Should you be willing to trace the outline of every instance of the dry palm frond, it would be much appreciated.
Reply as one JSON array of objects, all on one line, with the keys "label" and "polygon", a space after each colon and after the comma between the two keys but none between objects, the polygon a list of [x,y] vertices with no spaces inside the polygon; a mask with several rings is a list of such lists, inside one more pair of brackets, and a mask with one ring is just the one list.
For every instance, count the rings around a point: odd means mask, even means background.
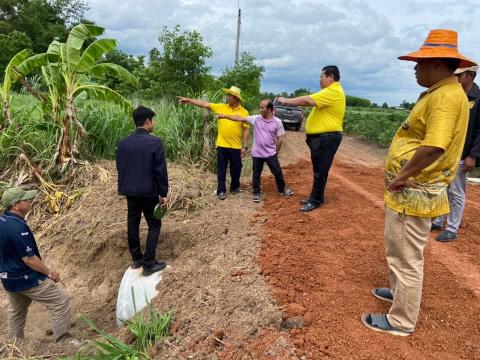
[{"label": "dry palm frond", "polygon": [[13,162],[11,166],[3,173],[1,179],[6,186],[15,186],[36,187],[43,195],[43,204],[46,205],[46,210],[50,213],[58,213],[64,209],[68,209],[79,197],[83,193],[83,189],[81,188],[69,191],[65,185],[59,185],[50,180],[47,180],[41,175],[40,170],[33,165],[25,154],[21,153]]}]

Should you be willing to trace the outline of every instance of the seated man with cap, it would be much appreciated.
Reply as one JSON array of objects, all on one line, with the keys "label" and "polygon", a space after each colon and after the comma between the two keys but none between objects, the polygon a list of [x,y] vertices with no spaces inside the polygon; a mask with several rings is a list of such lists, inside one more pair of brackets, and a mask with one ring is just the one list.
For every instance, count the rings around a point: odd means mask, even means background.
[{"label": "seated man with cap", "polygon": [[480,156],[480,112],[479,108],[480,100],[480,90],[478,86],[474,81],[479,66],[460,67],[454,72],[468,97],[470,110],[468,127],[460,163],[455,179],[449,186],[448,191],[448,196],[450,208],[450,213],[448,215],[442,215],[434,219],[432,223],[432,230],[442,230],[446,219],[446,226],[442,233],[437,236],[436,240],[442,242],[449,242],[457,239],[457,235],[461,222],[465,205],[465,200],[467,177],[467,173],[473,170],[477,163],[477,160]]},{"label": "seated man with cap", "polygon": [[[242,167],[242,160],[247,154],[249,142],[249,128],[248,124],[229,120],[225,118],[217,118],[218,131],[216,143],[217,151],[217,195],[220,200],[226,199],[226,178],[227,166],[230,165],[230,172],[231,178],[230,193],[234,194],[240,192],[240,178]],[[217,114],[223,114],[236,116],[244,118],[249,116],[248,111],[239,104],[244,101],[241,95],[241,91],[237,86],[232,86],[228,89],[224,88],[223,90],[226,95],[226,104],[217,104],[198,99],[192,99],[185,97],[177,97],[181,104],[190,104],[207,109]]]},{"label": "seated man with cap", "polygon": [[38,194],[36,190],[26,191],[17,187],[13,187],[6,190],[2,196],[2,204],[6,211],[0,218],[0,277],[7,294],[9,302],[8,309],[8,336],[12,338],[24,338],[24,329],[29,306],[34,301],[46,306],[50,313],[52,329],[55,341],[71,338],[70,331],[70,299],[63,289],[55,284],[61,280],[58,272],[52,270],[43,263],[33,234],[26,222],[25,217],[32,207],[33,198]]}]

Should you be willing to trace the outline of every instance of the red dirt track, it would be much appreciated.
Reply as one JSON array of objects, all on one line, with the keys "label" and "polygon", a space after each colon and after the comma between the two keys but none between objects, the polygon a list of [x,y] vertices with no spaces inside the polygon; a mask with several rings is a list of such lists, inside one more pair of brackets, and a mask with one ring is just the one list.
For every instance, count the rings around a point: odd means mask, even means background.
[{"label": "red dirt track", "polygon": [[[365,312],[386,313],[390,305],[375,298],[369,292],[374,287],[388,285],[383,239],[384,216],[383,193],[383,174],[379,155],[371,165],[349,161],[357,154],[344,152],[339,154],[331,170],[326,192],[326,203],[320,209],[304,214],[299,212],[299,200],[308,197],[312,178],[310,162],[305,159],[284,168],[285,180],[296,193],[292,198],[277,197],[273,179],[270,175],[263,183],[265,198],[260,216],[269,218],[262,230],[263,245],[258,261],[274,296],[282,308],[293,303],[305,308],[303,328],[280,331],[276,330],[265,331],[247,347],[256,354],[254,358],[277,359],[291,358],[312,359],[329,358],[346,359],[480,359],[480,220],[480,187],[468,186],[468,201],[458,242],[443,244],[433,241],[434,233],[426,247],[424,287],[420,316],[416,331],[412,336],[404,338],[374,332],[361,325],[360,315]],[[268,350],[279,336],[283,336],[293,350],[288,357]]]}]

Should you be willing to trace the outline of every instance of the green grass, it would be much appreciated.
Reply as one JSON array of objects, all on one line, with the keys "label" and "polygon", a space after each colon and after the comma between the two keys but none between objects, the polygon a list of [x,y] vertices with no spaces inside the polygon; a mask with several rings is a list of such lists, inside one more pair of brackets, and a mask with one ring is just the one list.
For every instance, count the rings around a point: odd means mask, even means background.
[{"label": "green grass", "polygon": [[388,109],[378,109],[348,107],[346,113],[344,123],[344,130],[347,134],[356,136],[362,139],[385,147],[389,145],[393,137],[400,126],[404,122],[408,115],[408,111]]},{"label": "green grass", "polygon": [[[93,349],[86,347],[82,349],[72,358],[65,358],[62,360],[111,360],[116,359],[145,360],[150,359],[149,352],[150,347],[155,345],[157,341],[164,337],[168,334],[172,320],[172,312],[164,314],[155,309],[151,303],[147,301],[146,310],[137,313],[131,320],[125,321],[125,325],[134,338],[134,342],[130,345],[125,343],[114,336],[97,327],[94,323],[85,317],[80,317],[91,329],[101,336],[101,339],[88,343],[91,347],[93,344]],[[134,293],[132,287],[132,299],[134,303],[134,308],[136,313],[136,307]]]}]

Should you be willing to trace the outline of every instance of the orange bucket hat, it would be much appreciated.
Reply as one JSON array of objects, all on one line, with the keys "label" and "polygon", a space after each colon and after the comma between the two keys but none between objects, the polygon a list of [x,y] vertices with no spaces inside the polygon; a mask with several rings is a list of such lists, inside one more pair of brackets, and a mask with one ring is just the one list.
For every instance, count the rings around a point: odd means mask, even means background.
[{"label": "orange bucket hat", "polygon": [[418,51],[412,52],[406,55],[397,58],[401,60],[416,61],[420,59],[429,58],[449,58],[460,59],[461,61],[460,67],[468,67],[477,65],[474,61],[463,55],[458,52],[458,34],[456,31],[445,29],[436,29],[430,31],[425,41]]}]

